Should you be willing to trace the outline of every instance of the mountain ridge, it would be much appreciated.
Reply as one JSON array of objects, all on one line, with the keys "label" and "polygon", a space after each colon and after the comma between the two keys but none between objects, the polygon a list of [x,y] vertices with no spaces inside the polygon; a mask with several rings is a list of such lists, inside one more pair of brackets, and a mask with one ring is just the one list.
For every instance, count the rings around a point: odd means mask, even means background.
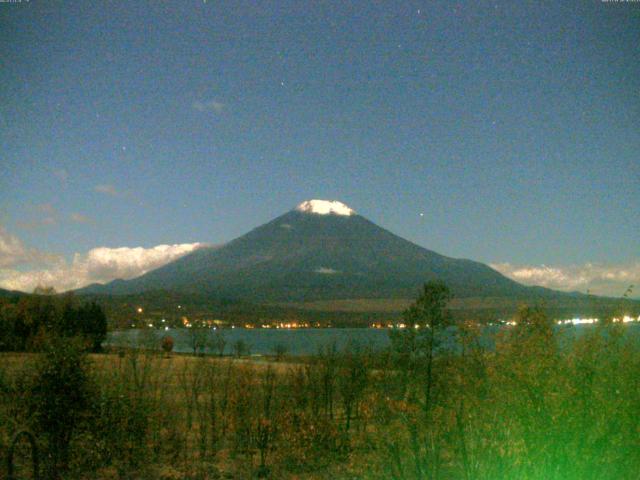
[{"label": "mountain ridge", "polygon": [[104,285],[92,285],[76,291],[82,294],[98,294],[121,295],[156,290],[199,292],[221,298],[245,299],[256,302],[306,301],[355,298],[412,298],[422,282],[439,279],[447,283],[456,297],[493,296],[548,298],[577,295],[543,288],[524,286],[506,277],[487,265],[472,260],[447,257],[408,241],[377,225],[340,202],[317,200],[310,200],[222,246],[200,248],[174,261],[134,279],[113,281]]}]

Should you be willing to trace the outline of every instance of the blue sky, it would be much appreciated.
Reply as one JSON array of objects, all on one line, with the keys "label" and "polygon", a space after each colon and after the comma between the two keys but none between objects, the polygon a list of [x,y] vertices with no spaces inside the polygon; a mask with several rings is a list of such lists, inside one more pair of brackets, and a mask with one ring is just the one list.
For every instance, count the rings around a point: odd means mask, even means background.
[{"label": "blue sky", "polygon": [[[623,284],[640,282],[640,4],[591,1],[532,3],[494,1],[373,3],[249,2],[44,2],[0,3],[0,163],[0,285],[25,288],[24,273],[58,270],[88,281],[72,262],[86,262],[94,248],[121,248],[121,261],[148,266],[143,259],[126,260],[136,246],[143,257],[159,244],[224,243],[311,198],[337,199],[397,234],[442,254],[488,262],[522,281],[545,283],[558,288],[597,289],[617,294]],[[109,267],[98,280],[123,274],[109,249]],[[576,280],[580,275],[594,278],[585,283]]]}]

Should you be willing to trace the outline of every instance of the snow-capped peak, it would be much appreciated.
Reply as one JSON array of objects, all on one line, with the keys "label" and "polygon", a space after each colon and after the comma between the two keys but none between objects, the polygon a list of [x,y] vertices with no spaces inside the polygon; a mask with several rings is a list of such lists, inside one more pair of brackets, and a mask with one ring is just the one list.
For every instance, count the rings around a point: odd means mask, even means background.
[{"label": "snow-capped peak", "polygon": [[334,201],[314,199],[312,200],[308,200],[303,202],[296,207],[296,210],[307,213],[313,213],[323,215],[332,214],[348,216],[355,214],[355,211],[346,205],[338,201]]}]

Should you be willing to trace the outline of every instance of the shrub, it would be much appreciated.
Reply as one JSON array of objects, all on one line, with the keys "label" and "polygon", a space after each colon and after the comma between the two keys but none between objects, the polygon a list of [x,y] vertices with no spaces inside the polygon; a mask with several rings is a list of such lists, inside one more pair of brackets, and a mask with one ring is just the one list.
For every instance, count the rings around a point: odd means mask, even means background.
[{"label": "shrub", "polygon": [[46,466],[52,478],[68,470],[70,455],[69,445],[78,427],[87,416],[94,391],[92,382],[88,372],[86,356],[79,341],[54,337],[47,343],[45,355],[39,358],[35,366],[36,372],[28,395],[29,411],[31,412],[34,430],[46,443],[49,462]]},{"label": "shrub", "polygon": [[167,355],[173,350],[174,346],[174,339],[170,336],[164,336],[161,342],[161,347],[162,349]]}]

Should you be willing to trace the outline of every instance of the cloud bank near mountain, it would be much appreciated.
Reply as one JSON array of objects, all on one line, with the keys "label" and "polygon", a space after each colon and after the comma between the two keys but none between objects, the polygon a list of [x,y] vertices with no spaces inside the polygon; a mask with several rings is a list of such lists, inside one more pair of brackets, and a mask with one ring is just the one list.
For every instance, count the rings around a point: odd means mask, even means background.
[{"label": "cloud bank near mountain", "polygon": [[[30,292],[37,286],[52,286],[58,291],[72,290],[94,283],[104,283],[117,279],[131,279],[162,266],[207,244],[198,242],[146,247],[96,247],[85,253],[75,253],[69,261],[62,256],[27,246],[21,239],[0,225],[0,288]],[[578,291],[620,298],[632,284],[631,298],[640,298],[640,260],[629,264],[617,265],[590,263],[575,265],[561,266],[502,263],[495,263],[490,266],[513,280],[526,285],[537,285],[564,291]],[[321,266],[316,273],[332,274],[338,272]]]},{"label": "cloud bank near mountain", "polygon": [[136,277],[161,266],[205,245],[201,243],[188,243],[168,245],[158,245],[150,248],[138,247],[122,247],[118,248],[100,247],[94,248],[85,253],[76,253],[69,262],[59,255],[48,254],[26,246],[19,238],[10,234],[0,226],[0,288],[32,292],[36,286],[52,286],[59,292],[78,288],[93,283],[103,283],[116,279],[128,279]]},{"label": "cloud bank near mountain", "polygon": [[541,265],[516,265],[509,263],[495,263],[490,266],[510,278],[526,285],[537,285],[564,291],[579,291],[584,293],[588,291],[593,294],[619,297],[623,295],[630,286],[634,285],[630,297],[635,298],[640,298],[640,261],[626,265],[611,265],[591,263],[580,265],[557,266]]}]

